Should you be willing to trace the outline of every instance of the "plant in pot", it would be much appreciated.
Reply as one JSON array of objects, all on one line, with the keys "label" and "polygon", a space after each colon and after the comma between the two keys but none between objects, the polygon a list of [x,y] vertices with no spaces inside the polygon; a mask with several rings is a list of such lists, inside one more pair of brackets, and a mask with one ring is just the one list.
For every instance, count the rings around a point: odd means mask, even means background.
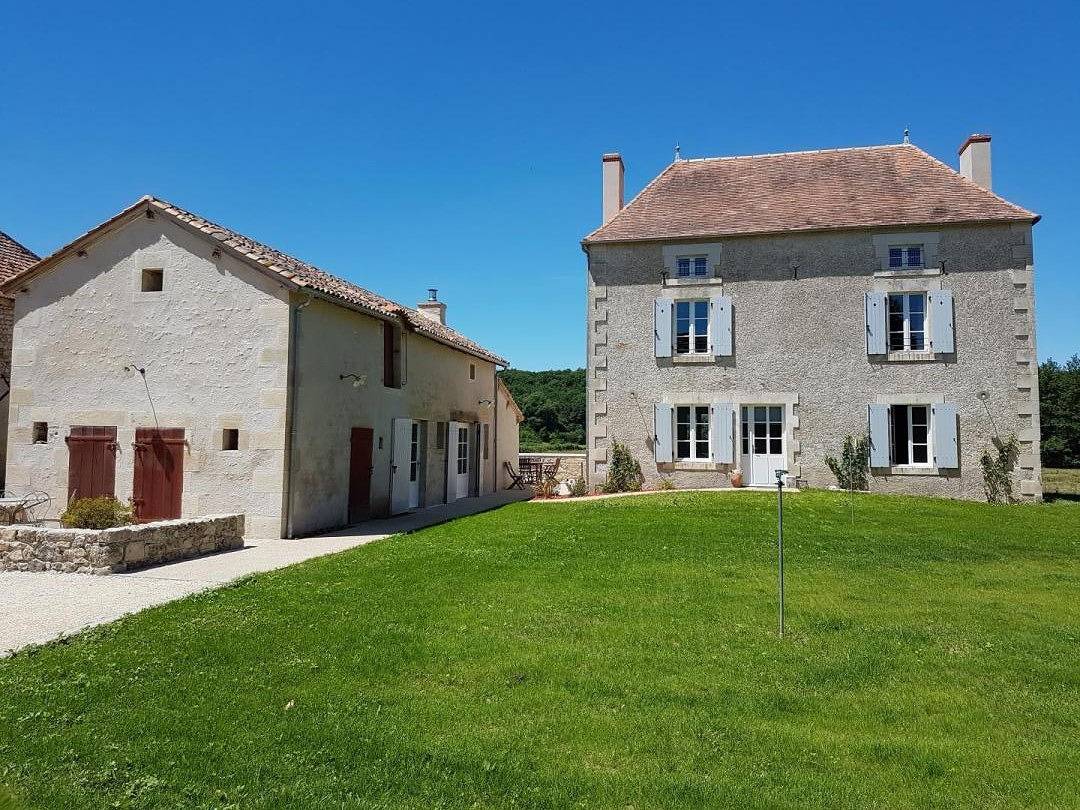
[{"label": "plant in pot", "polygon": [[743,474],[740,468],[734,468],[730,474],[730,482],[733,487],[743,487]]}]

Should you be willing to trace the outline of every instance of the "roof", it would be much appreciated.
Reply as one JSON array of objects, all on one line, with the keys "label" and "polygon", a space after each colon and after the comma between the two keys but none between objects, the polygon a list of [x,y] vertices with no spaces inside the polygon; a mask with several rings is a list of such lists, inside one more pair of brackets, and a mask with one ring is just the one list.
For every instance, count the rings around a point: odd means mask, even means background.
[{"label": "roof", "polygon": [[746,156],[674,161],[611,220],[584,238],[584,244],[869,227],[926,225],[945,223],[1010,221],[1038,221],[1038,216],[986,190],[914,145],[904,144]]},{"label": "roof", "polygon": [[406,307],[291,256],[208,220],[159,198],[146,196],[113,217],[13,277],[0,282],[9,293],[16,280],[22,282],[54,266],[70,254],[81,249],[95,239],[141,214],[163,214],[188,229],[215,240],[227,251],[263,271],[275,275],[288,284],[350,309],[358,310],[385,320],[399,320],[406,328],[449,346],[492,363],[509,366],[507,361],[452,329],[410,307]]},{"label": "roof", "polygon": [[0,285],[23,272],[38,261],[39,257],[31,251],[0,230]]}]

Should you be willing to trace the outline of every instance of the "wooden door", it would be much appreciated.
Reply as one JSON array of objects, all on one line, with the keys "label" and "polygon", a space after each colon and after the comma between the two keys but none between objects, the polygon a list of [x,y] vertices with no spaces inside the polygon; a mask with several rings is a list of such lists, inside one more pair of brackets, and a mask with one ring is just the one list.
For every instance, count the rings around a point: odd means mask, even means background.
[{"label": "wooden door", "polygon": [[117,441],[117,428],[113,426],[72,426],[69,435],[65,440],[69,454],[68,502],[82,498],[109,496],[115,497],[115,476]]},{"label": "wooden door", "polygon": [[146,522],[158,520],[176,519],[181,516],[185,438],[184,428],[136,428],[135,444],[133,501],[137,522]]},{"label": "wooden door", "polygon": [[348,523],[353,524],[370,517],[370,500],[373,465],[373,429],[363,427],[353,427],[351,433],[351,447],[349,481]]}]

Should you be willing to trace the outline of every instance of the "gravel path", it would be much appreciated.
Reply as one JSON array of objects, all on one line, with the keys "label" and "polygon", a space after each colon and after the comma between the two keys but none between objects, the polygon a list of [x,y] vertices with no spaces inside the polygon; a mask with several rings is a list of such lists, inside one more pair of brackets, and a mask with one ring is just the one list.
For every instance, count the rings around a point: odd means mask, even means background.
[{"label": "gravel path", "polygon": [[372,521],[336,533],[294,540],[248,540],[243,549],[168,564],[126,574],[106,575],[16,572],[0,572],[0,656],[27,645],[47,642],[152,606],[168,602],[205,589],[217,587],[248,574],[276,569],[327,554],[338,552],[390,536],[494,508],[527,496],[524,492],[503,492],[477,498],[470,498],[391,519]]}]

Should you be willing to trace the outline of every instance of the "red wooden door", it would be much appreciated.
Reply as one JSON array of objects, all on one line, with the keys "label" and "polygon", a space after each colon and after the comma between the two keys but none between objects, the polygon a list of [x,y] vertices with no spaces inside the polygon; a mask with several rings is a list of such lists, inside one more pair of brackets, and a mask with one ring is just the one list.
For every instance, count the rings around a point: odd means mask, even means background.
[{"label": "red wooden door", "polygon": [[69,461],[68,502],[82,498],[106,496],[115,496],[115,474],[117,442],[117,428],[113,426],[72,426],[69,435],[65,440],[68,447]]},{"label": "red wooden door", "polygon": [[370,493],[372,472],[373,444],[373,429],[355,426],[351,432],[351,448],[349,482],[348,520],[350,524],[363,520],[370,516]]},{"label": "red wooden door", "polygon": [[180,428],[137,428],[135,439],[133,501],[136,519],[140,522],[180,518],[181,514],[184,451],[185,447],[184,429]]}]

